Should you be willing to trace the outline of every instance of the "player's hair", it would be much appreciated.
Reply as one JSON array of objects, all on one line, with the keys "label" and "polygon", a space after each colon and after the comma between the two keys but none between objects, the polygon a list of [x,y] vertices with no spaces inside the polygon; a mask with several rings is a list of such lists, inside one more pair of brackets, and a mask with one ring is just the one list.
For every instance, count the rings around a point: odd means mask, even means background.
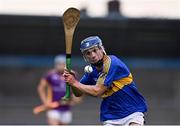
[{"label": "player's hair", "polygon": [[54,60],[54,64],[58,64],[61,63],[65,64],[66,63],[66,59],[65,55],[61,55],[63,54],[55,56]]}]

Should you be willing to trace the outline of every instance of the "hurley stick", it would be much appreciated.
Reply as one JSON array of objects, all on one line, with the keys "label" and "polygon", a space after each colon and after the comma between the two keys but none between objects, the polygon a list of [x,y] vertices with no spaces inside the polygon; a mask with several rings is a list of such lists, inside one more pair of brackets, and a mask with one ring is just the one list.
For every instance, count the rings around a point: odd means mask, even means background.
[{"label": "hurley stick", "polygon": [[[80,19],[80,11],[78,9],[74,8],[69,8],[64,12],[63,17],[64,28],[65,34],[66,50],[66,67],[70,72],[71,70],[71,53],[72,49],[73,35],[76,27]],[[70,97],[70,86],[67,82],[66,85],[66,93],[64,97],[63,98],[64,100],[68,100]]]}]

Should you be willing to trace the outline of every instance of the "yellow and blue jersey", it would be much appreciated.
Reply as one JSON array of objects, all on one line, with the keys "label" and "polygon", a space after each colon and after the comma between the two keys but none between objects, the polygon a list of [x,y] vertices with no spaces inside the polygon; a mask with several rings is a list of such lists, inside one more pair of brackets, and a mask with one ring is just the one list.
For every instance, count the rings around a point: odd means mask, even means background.
[{"label": "yellow and blue jersey", "polygon": [[138,91],[133,79],[132,75],[126,65],[118,58],[116,56],[110,55],[109,56],[105,55],[103,59],[103,66],[102,70],[98,71],[94,66],[93,68],[93,72],[89,73],[85,73],[80,82],[83,84],[90,85],[103,84],[108,88],[104,93],[102,96],[103,100],[101,104],[101,108],[100,117],[101,121],[111,120],[116,119],[120,119],[125,117],[135,112],[146,112],[147,108],[145,100],[141,94]]}]

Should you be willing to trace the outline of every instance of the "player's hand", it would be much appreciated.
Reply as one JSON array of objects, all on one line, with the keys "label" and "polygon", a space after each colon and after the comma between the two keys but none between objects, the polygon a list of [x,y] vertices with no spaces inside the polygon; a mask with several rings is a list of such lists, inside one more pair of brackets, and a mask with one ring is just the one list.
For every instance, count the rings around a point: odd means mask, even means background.
[{"label": "player's hand", "polygon": [[69,85],[74,86],[77,81],[75,77],[75,72],[71,70],[72,71],[70,71],[66,69],[64,71],[63,77],[64,75],[65,81],[66,83],[67,81]]},{"label": "player's hand", "polygon": [[76,78],[76,74],[78,74],[73,70],[71,68],[70,72],[65,66],[64,71],[65,72],[67,72],[71,74]]}]

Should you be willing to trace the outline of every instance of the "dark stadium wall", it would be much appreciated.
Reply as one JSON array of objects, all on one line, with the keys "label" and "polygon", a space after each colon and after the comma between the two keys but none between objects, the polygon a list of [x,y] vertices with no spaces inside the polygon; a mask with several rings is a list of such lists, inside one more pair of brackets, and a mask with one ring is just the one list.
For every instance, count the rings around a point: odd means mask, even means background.
[{"label": "dark stadium wall", "polygon": [[[99,35],[102,39],[104,43],[105,47],[109,53],[116,54],[121,56],[134,57],[179,57],[180,55],[179,44],[180,38],[179,34],[180,30],[180,20],[160,19],[148,19],[122,18],[113,20],[106,18],[82,18],[79,23],[74,36],[73,55],[80,55],[79,46],[81,40],[88,36],[93,35]],[[40,16],[22,16],[0,15],[0,35],[1,33],[0,42],[1,43],[0,50],[0,55],[8,54],[12,55],[52,55],[65,52],[65,47],[63,26],[62,21],[60,17]]]}]

